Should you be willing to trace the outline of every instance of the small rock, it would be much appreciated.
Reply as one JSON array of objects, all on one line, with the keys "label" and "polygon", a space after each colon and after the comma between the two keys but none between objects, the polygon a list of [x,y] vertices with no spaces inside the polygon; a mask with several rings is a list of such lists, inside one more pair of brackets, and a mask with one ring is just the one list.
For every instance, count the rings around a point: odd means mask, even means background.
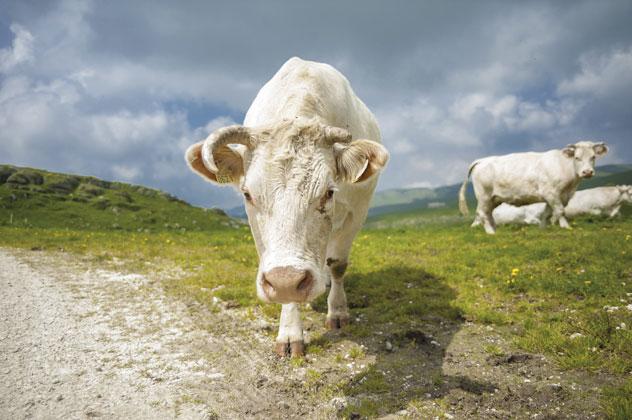
[{"label": "small rock", "polygon": [[513,354],[506,356],[498,357],[500,356],[492,357],[491,360],[492,364],[497,365],[515,363],[522,363],[532,359],[532,355],[524,353],[516,353],[518,354]]},{"label": "small rock", "polygon": [[562,389],[562,385],[559,383],[552,383],[548,386],[550,386],[552,390],[556,392],[560,392]]},{"label": "small rock", "polygon": [[335,410],[340,411],[344,410],[348,404],[348,402],[346,398],[342,397],[333,397],[329,402],[330,406],[332,406]]},{"label": "small rock", "polygon": [[583,337],[583,334],[579,333],[575,333],[571,334],[569,338],[572,340],[582,337]]},{"label": "small rock", "polygon": [[266,321],[262,319],[261,319],[256,322],[256,327],[258,330],[267,331],[271,331],[273,328],[271,324]]},{"label": "small rock", "polygon": [[255,386],[258,388],[260,388],[269,380],[265,377],[262,377],[258,378],[255,384]]},{"label": "small rock", "polygon": [[393,346],[391,342],[390,341],[386,341],[385,344],[385,349],[390,352],[391,351],[393,351]]},{"label": "small rock", "polygon": [[58,402],[63,400],[63,394],[62,396],[61,394],[57,396],[56,401],[58,401]]},{"label": "small rock", "polygon": [[290,407],[290,406],[287,402],[283,401],[279,401],[277,404],[278,407],[282,409],[289,409]]}]

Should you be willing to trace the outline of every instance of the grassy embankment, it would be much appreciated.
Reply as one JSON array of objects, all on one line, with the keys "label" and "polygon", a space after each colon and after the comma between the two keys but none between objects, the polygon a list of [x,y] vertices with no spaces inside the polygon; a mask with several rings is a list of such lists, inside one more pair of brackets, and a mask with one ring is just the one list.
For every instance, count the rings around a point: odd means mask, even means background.
[{"label": "grassy embankment", "polygon": [[[377,329],[388,330],[395,338],[420,320],[439,319],[454,323],[466,320],[493,325],[506,334],[515,345],[525,351],[545,354],[563,369],[574,369],[610,377],[612,385],[603,389],[603,408],[611,417],[626,418],[632,414],[632,311],[625,308],[632,303],[632,219],[629,209],[619,220],[581,219],[575,222],[573,230],[501,227],[495,236],[486,235],[479,229],[469,229],[466,223],[448,209],[434,211],[439,219],[418,214],[409,216],[418,222],[401,226],[402,214],[392,220],[382,217],[382,229],[365,229],[354,242],[346,288],[353,318],[363,318],[343,332],[351,339],[362,339]],[[148,265],[181,267],[188,273],[184,279],[166,284],[166,290],[179,298],[196,299],[210,307],[212,295],[273,318],[278,312],[278,305],[263,305],[256,300],[253,277],[256,271],[256,254],[248,228],[235,224],[219,214],[194,208],[165,196],[122,184],[114,188],[81,178],[76,186],[59,193],[50,185],[66,180],[59,174],[44,175],[42,183],[8,184],[5,179],[0,187],[0,245],[39,250],[65,250],[99,260],[123,259],[131,269],[146,270]],[[410,402],[421,395],[415,390],[402,391],[369,369],[364,380],[339,385],[338,390],[350,395],[379,395],[381,403],[378,407],[370,400],[355,409],[369,415]],[[315,337],[309,353],[327,351],[326,337]],[[327,311],[324,297],[313,305],[315,311]],[[406,372],[407,366],[392,366],[392,372]],[[100,194],[85,191],[93,187],[101,189]]]}]

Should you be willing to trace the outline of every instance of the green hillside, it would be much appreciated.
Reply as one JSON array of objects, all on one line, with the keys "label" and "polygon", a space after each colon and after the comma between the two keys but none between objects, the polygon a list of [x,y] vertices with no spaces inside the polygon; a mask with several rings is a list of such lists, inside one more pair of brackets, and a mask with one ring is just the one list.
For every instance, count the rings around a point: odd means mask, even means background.
[{"label": "green hillside", "polygon": [[117,182],[104,181],[93,177],[70,175],[8,165],[0,165],[0,226],[14,226],[103,230],[115,229],[141,231],[176,230],[207,230],[236,224],[220,210],[197,208],[167,193],[149,188]]},{"label": "green hillside", "polygon": [[412,188],[408,189],[391,189],[375,193],[371,203],[371,207],[378,207],[401,204],[407,203],[411,203],[418,200],[433,198],[435,194],[434,190],[430,188]]}]

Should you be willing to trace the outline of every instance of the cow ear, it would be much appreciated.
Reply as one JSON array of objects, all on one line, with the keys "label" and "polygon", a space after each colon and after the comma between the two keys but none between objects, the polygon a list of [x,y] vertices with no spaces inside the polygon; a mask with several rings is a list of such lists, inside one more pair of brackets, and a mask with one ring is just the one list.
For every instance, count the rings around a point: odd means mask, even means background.
[{"label": "cow ear", "polygon": [[594,145],[593,148],[594,151],[597,156],[602,156],[606,154],[609,150],[605,143],[601,142]]},{"label": "cow ear", "polygon": [[209,165],[205,164],[202,154],[202,148],[204,143],[203,141],[190,146],[185,153],[185,158],[188,165],[192,170],[206,180],[214,183],[226,185],[227,184],[237,184],[243,173],[243,159],[239,151],[228,146],[219,148],[216,151],[212,156],[217,169],[210,169]]},{"label": "cow ear", "polygon": [[573,158],[575,154],[575,152],[576,146],[573,144],[568,144],[563,150],[562,148],[562,152],[566,157]]},{"label": "cow ear", "polygon": [[389,158],[389,152],[380,144],[370,140],[356,140],[346,145],[341,143],[335,143],[334,147],[338,176],[343,180],[350,183],[356,183],[365,181],[369,179],[379,172],[386,164]]}]

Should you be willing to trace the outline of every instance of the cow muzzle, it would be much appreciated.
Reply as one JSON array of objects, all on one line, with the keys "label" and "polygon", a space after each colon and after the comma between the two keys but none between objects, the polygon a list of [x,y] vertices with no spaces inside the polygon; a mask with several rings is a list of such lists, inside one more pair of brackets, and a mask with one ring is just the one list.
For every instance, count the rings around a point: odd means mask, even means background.
[{"label": "cow muzzle", "polygon": [[280,303],[306,302],[314,285],[314,277],[311,271],[298,269],[289,266],[287,267],[276,267],[267,272],[263,273],[262,280],[262,288],[265,295],[271,302]]},{"label": "cow muzzle", "polygon": [[583,178],[591,178],[594,174],[594,170],[590,169],[587,169],[582,171],[581,176]]}]

